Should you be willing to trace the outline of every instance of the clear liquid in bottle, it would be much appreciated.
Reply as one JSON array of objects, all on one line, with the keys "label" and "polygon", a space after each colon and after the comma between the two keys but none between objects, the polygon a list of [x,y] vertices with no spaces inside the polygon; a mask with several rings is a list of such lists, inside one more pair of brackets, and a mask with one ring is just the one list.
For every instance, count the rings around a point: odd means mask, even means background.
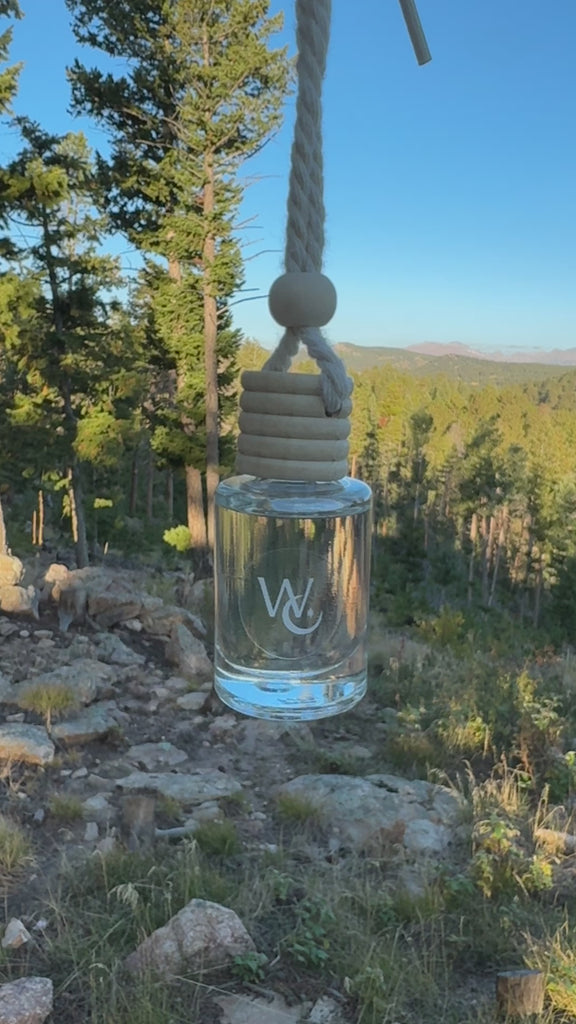
[{"label": "clear liquid in bottle", "polygon": [[245,714],[268,719],[299,720],[322,718],[348,710],[364,696],[367,683],[367,626],[371,539],[371,491],[365,483],[348,477],[335,482],[315,483],[268,480],[241,475],[222,482],[216,492],[216,537],[215,566],[216,592],[215,687],[223,703]]}]

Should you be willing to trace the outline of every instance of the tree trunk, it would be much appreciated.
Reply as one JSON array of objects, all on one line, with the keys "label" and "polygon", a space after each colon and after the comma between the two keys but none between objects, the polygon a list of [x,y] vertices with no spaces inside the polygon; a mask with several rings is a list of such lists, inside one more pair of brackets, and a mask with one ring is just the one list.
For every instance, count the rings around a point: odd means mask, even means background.
[{"label": "tree trunk", "polygon": [[129,508],[129,515],[133,518],[136,514],[137,509],[138,489],[139,465],[138,466],[139,449],[139,445],[134,451],[132,456],[130,485]]},{"label": "tree trunk", "polygon": [[37,543],[39,547],[42,547],[44,540],[44,524],[45,516],[43,491],[41,488],[38,493],[38,512],[37,535]]},{"label": "tree trunk", "polygon": [[150,449],[149,454],[147,472],[146,510],[146,522],[151,523],[153,519],[154,493],[154,479],[155,469],[154,452]]},{"label": "tree trunk", "polygon": [[542,558],[540,558],[537,575],[534,597],[534,603],[532,624],[535,629],[539,627],[541,604],[541,600],[543,585],[543,569]]},{"label": "tree trunk", "polygon": [[78,568],[83,568],[89,565],[89,561],[83,491],[79,465],[75,459],[68,471],[71,519],[72,523],[72,531],[76,552],[76,560]]},{"label": "tree trunk", "polygon": [[201,474],[199,470],[188,466],[186,472],[187,516],[187,523],[190,535],[191,548],[203,555],[207,549],[207,535]]},{"label": "tree trunk", "polygon": [[482,516],[480,522],[481,544],[482,572],[482,600],[483,604],[487,604],[488,598],[488,586],[489,572],[488,553],[489,539],[488,520],[486,516]]},{"label": "tree trunk", "polygon": [[488,569],[492,568],[496,540],[497,528],[497,518],[493,513],[490,517],[489,531],[486,558]]},{"label": "tree trunk", "polygon": [[[204,555],[208,547],[202,478],[199,470],[192,466],[186,464],[185,469],[187,520],[192,548]],[[182,284],[182,273],[179,261],[172,256],[168,262],[168,271],[170,279],[178,284]],[[188,436],[194,428],[192,423],[184,412],[181,421],[183,430]],[[180,370],[177,375],[177,393],[184,385],[184,375]]]},{"label": "tree trunk", "polygon": [[[217,341],[218,328],[217,321],[217,304],[211,280],[212,271],[216,253],[214,235],[208,232],[204,241],[203,254],[204,279],[203,283],[204,315],[204,343],[206,387],[206,486],[207,508],[207,533],[209,549],[214,549],[214,496],[219,480],[219,415]],[[214,211],[215,175],[213,153],[207,152],[205,156],[204,218],[209,223]]]},{"label": "tree trunk", "polygon": [[9,555],[9,549],[7,543],[7,539],[4,516],[3,508],[1,498],[0,499],[0,555]]},{"label": "tree trunk", "polygon": [[[207,533],[209,549],[214,550],[214,496],[219,480],[219,415],[217,338],[218,332],[216,295],[214,282],[212,278],[216,254],[215,238],[210,226],[214,216],[216,179],[215,155],[208,141],[204,156],[203,218],[208,228],[204,241],[202,257],[203,267],[204,332],[206,390],[206,488],[207,510]],[[211,65],[209,30],[206,23],[203,28],[203,62],[206,69]]]},{"label": "tree trunk", "polygon": [[488,607],[492,607],[494,602],[498,575],[501,559],[502,552],[505,546],[508,521],[508,509],[504,508],[501,513],[501,522],[495,554],[493,571]]},{"label": "tree trunk", "polygon": [[172,525],[174,521],[174,473],[172,468],[167,468],[166,491],[167,517],[169,524]]},{"label": "tree trunk", "polygon": [[474,568],[476,545],[478,533],[478,516],[475,511],[472,515],[470,527],[470,539],[471,547],[468,568],[468,585],[467,600],[468,606],[472,606],[473,598]]},{"label": "tree trunk", "polygon": [[508,1018],[513,1017],[526,1017],[542,1013],[544,1004],[545,988],[545,977],[542,971],[522,969],[502,972],[496,976],[496,995],[499,1012]]}]

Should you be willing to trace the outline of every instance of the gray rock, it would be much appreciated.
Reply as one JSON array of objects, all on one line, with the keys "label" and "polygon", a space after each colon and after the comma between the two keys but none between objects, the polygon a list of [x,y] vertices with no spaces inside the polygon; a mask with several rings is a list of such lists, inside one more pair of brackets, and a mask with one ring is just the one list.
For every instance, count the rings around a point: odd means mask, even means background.
[{"label": "gray rock", "polygon": [[96,703],[77,716],[58,723],[52,727],[52,734],[56,740],[69,745],[82,745],[105,737],[119,728],[118,710],[114,702],[104,702]]},{"label": "gray rock", "polygon": [[9,678],[0,671],[0,703],[11,703],[10,699],[12,694],[13,688],[12,684]]},{"label": "gray rock", "polygon": [[144,629],[152,635],[170,637],[175,626],[183,624],[193,635],[202,640],[206,637],[206,629],[201,620],[186,609],[173,605],[162,604],[154,608],[144,608],[140,616],[140,620]]},{"label": "gray rock", "polygon": [[444,787],[419,780],[409,781],[393,775],[381,774],[362,778],[334,775],[304,775],[280,786],[277,792],[298,797],[317,808],[325,824],[336,831],[343,846],[377,855],[397,849],[405,856],[418,858],[445,853],[461,820],[462,804],[453,792]]},{"label": "gray rock", "polygon": [[209,801],[202,804],[195,809],[192,815],[192,820],[198,824],[204,824],[209,822],[222,821],[224,816],[219,804],[213,801]]},{"label": "gray rock", "polygon": [[44,765],[49,764],[54,760],[55,748],[44,727],[15,723],[0,725],[0,759],[17,762]]},{"label": "gray rock", "polygon": [[0,586],[0,610],[8,614],[32,616],[38,619],[39,594],[32,585],[26,588],[19,586],[5,586]]},{"label": "gray rock", "polygon": [[139,633],[143,630],[142,622],[138,619],[128,619],[123,622],[124,627],[132,632]]},{"label": "gray rock", "polygon": [[[270,752],[277,749],[280,742],[293,740],[297,743],[315,745],[314,735],[306,723],[278,722],[261,719],[251,718],[239,721],[239,748],[247,754],[263,754],[268,757]],[[229,716],[221,716],[225,719]]]},{"label": "gray rock", "polygon": [[45,572],[43,579],[46,584],[53,584],[57,582],[62,582],[68,579],[70,571],[66,565],[59,563],[52,563]]},{"label": "gray rock", "polygon": [[237,915],[231,910],[209,901],[194,899],[163,927],[156,930],[126,959],[125,965],[133,973],[153,971],[165,978],[175,977],[186,971],[202,970],[232,962],[235,956],[255,951],[254,942]]},{"label": "gray rock", "polygon": [[107,798],[104,794],[97,794],[86,799],[82,804],[84,817],[91,820],[89,823],[106,825],[111,823],[115,818],[117,813],[115,809],[109,802]]},{"label": "gray rock", "polygon": [[347,1024],[341,1008],[335,1000],[327,996],[323,996],[316,1001],[309,1014],[305,1019],[307,1024]]},{"label": "gray rock", "polygon": [[209,697],[209,693],[202,691],[195,691],[193,692],[188,692],[177,698],[176,703],[183,711],[192,712],[199,712],[206,704]]},{"label": "gray rock", "polygon": [[17,557],[3,553],[0,557],[0,587],[8,587],[18,585],[23,577],[24,571],[23,563]]},{"label": "gray rock", "polygon": [[12,918],[7,924],[1,944],[3,949],[16,949],[29,942],[32,938],[22,921],[16,918]]},{"label": "gray rock", "polygon": [[163,683],[171,692],[183,694],[189,690],[190,685],[190,681],[180,676],[171,676]]},{"label": "gray rock", "polygon": [[4,618],[0,618],[0,638],[5,638],[18,632],[18,625],[8,619]]},{"label": "gray rock", "polygon": [[129,647],[116,635],[112,633],[104,633],[99,635],[96,641],[97,644],[98,656],[101,660],[110,664],[116,664],[124,666],[135,665],[142,665],[146,660],[144,656],[134,651]]},{"label": "gray rock", "polygon": [[89,842],[95,842],[99,836],[99,832],[98,823],[94,821],[89,821],[86,825],[84,835],[84,841]]},{"label": "gray rock", "polygon": [[125,756],[127,760],[137,764],[142,763],[148,771],[153,771],[158,768],[174,766],[188,759],[188,754],[167,741],[156,743],[143,743],[130,747]]},{"label": "gray rock", "polygon": [[115,781],[118,788],[126,792],[134,790],[147,790],[159,793],[177,800],[184,806],[204,803],[208,801],[221,799],[241,792],[242,787],[239,782],[217,771],[205,770],[191,774],[169,773],[154,773],[136,772]]},{"label": "gray rock", "polygon": [[57,606],[59,627],[62,632],[66,632],[72,623],[83,623],[86,617],[87,603],[87,591],[83,582],[70,574],[67,579],[53,584],[51,595],[51,599]]},{"label": "gray rock", "polygon": [[200,580],[195,581],[191,588],[186,602],[192,611],[204,618],[208,618],[213,611],[214,605],[214,580],[209,578],[205,578]]},{"label": "gray rock", "polygon": [[274,993],[271,999],[266,998],[231,995],[219,996],[213,1001],[223,1010],[222,1024],[299,1024],[304,1019],[302,1015],[306,1008],[306,1004],[293,1006],[289,1006],[281,995]]},{"label": "gray rock", "polygon": [[116,670],[100,661],[87,658],[76,659],[72,665],[64,665],[49,672],[42,673],[19,684],[12,687],[12,703],[21,704],[22,698],[40,687],[66,688],[78,704],[89,704],[99,696],[109,692],[113,683],[116,679]]},{"label": "gray rock", "polygon": [[214,740],[219,741],[227,739],[237,731],[239,722],[238,719],[234,713],[229,712],[218,716],[210,725],[208,731],[210,735]]},{"label": "gray rock", "polygon": [[176,665],[180,673],[188,679],[204,681],[213,677],[214,670],[203,643],[184,626],[178,623],[173,627],[169,642],[166,646],[166,659]]},{"label": "gray rock", "polygon": [[66,655],[68,662],[72,662],[78,659],[89,659],[93,660],[96,656],[96,646],[87,635],[78,634],[73,637],[72,641],[66,650]]},{"label": "gray rock", "polygon": [[106,629],[130,619],[138,618],[142,607],[143,596],[137,592],[127,579],[120,579],[115,575],[107,570],[95,567],[90,567],[82,569],[75,570],[68,575],[73,579],[81,581],[86,590],[87,597],[88,613],[102,628]]},{"label": "gray rock", "polygon": [[96,852],[102,856],[106,856],[114,853],[117,848],[117,842],[115,836],[106,836],[96,844]]},{"label": "gray rock", "polygon": [[53,1010],[53,984],[50,979],[42,977],[25,977],[0,986],[0,1024],[42,1024]]}]

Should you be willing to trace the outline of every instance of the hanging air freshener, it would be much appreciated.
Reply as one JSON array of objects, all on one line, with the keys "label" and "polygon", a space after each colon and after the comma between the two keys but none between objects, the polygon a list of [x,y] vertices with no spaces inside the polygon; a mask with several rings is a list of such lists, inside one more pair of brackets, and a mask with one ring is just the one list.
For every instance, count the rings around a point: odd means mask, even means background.
[{"label": "hanging air freshener", "polygon": [[[216,592],[215,687],[225,704],[248,715],[271,719],[300,720],[325,717],[350,709],[364,696],[367,683],[367,625],[371,544],[371,490],[363,481],[346,477],[352,382],[320,330],[336,312],[336,294],[332,283],[321,273],[324,239],[321,91],[330,27],[330,0],[297,0],[298,94],[289,191],[285,274],[273,284],[268,301],[273,318],[286,329],[282,339],[262,371],[243,374],[236,476],[221,483],[216,491]],[[320,368],[320,374],[287,373],[302,340]],[[414,41],[413,0],[400,0]]]}]

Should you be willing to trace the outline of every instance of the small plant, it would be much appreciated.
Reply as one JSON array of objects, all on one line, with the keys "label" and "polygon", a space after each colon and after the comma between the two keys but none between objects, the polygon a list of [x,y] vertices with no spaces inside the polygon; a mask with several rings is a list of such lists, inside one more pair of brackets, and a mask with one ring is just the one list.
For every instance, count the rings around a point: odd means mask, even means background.
[{"label": "small plant", "polygon": [[311,800],[305,797],[287,793],[278,795],[277,804],[278,815],[284,820],[296,823],[319,823],[321,816],[318,806]]},{"label": "small plant", "polygon": [[472,876],[485,897],[491,900],[501,895],[537,892],[551,888],[552,883],[552,870],[550,864],[543,855],[538,854],[531,857],[522,850],[520,831],[509,822],[502,820],[493,813],[489,819],[477,823],[474,833],[475,850],[472,861]]},{"label": "small plant", "polygon": [[181,524],[165,530],[163,534],[163,538],[164,542],[173,547],[180,553],[184,553],[190,550],[191,544],[191,538],[189,528],[185,525]]},{"label": "small plant", "polygon": [[61,821],[76,821],[82,819],[84,814],[82,802],[79,797],[73,794],[58,794],[51,797],[48,805],[51,816]]},{"label": "small plant", "polygon": [[213,821],[200,825],[194,833],[194,839],[201,851],[209,856],[228,857],[238,852],[240,848],[239,840],[235,825],[228,818],[221,821]]},{"label": "small plant", "polygon": [[4,815],[0,815],[0,870],[11,873],[20,869],[31,860],[31,845],[25,833],[19,824]]},{"label": "small plant", "polygon": [[268,958],[264,953],[254,952],[237,955],[233,961],[233,972],[243,983],[260,983],[264,981],[265,977],[265,968],[268,963]]},{"label": "small plant", "polygon": [[284,944],[286,949],[296,961],[307,967],[319,968],[330,958],[330,944],[329,929],[335,922],[335,916],[333,911],[324,900],[308,897],[297,905],[297,911],[298,921],[293,933],[286,938]]},{"label": "small plant", "polygon": [[53,719],[76,707],[78,703],[78,699],[71,689],[63,684],[40,684],[31,686],[20,698],[19,703],[23,710],[31,711],[40,715],[44,718],[46,729],[50,734]]},{"label": "small plant", "polygon": [[167,827],[176,824],[180,824],[183,819],[182,807],[179,801],[172,797],[163,794],[159,794],[156,803],[156,811],[157,821],[160,827]]}]

